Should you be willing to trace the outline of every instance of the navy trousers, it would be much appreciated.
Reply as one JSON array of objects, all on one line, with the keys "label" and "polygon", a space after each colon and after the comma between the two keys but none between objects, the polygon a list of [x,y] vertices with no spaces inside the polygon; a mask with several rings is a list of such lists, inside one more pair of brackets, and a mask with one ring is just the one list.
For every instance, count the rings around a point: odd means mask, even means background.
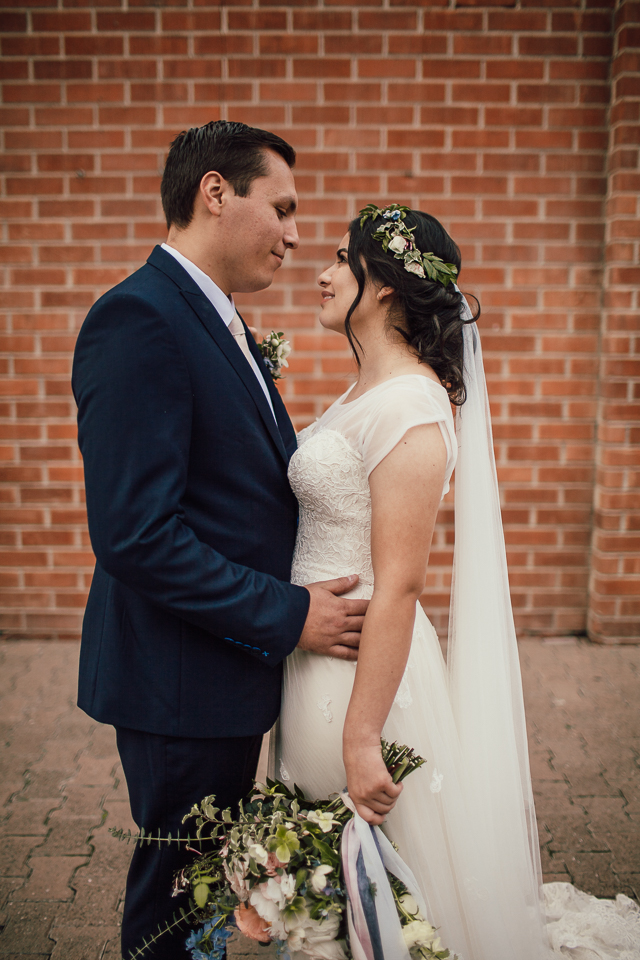
[{"label": "navy trousers", "polygon": [[[262,739],[261,735],[232,738],[185,738],[164,736],[118,727],[116,731],[118,748],[128,788],[133,819],[138,827],[155,834],[160,830],[162,836],[193,831],[196,825],[180,824],[195,802],[208,795],[216,795],[216,807],[234,807],[250,791],[256,771]],[[135,848],[128,873],[122,930],[122,955],[125,960],[166,921],[188,904],[187,893],[171,898],[173,875],[195,856],[180,845],[146,845]],[[190,954],[184,946],[189,931],[183,928],[177,933],[164,935],[147,955],[154,960],[190,960]]]}]

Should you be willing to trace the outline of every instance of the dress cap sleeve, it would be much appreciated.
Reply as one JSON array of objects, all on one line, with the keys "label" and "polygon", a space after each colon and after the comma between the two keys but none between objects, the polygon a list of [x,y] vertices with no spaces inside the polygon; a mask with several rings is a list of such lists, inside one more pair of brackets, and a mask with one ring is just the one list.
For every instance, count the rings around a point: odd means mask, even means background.
[{"label": "dress cap sleeve", "polygon": [[[431,382],[420,376],[413,376],[392,381],[373,398],[368,414],[363,423],[360,435],[360,448],[368,476],[402,439],[410,428],[425,424],[440,423],[447,450],[448,460],[452,469],[455,456],[453,445],[454,433],[453,420],[446,391],[442,390],[442,398]],[[446,473],[450,476],[449,466]]]}]

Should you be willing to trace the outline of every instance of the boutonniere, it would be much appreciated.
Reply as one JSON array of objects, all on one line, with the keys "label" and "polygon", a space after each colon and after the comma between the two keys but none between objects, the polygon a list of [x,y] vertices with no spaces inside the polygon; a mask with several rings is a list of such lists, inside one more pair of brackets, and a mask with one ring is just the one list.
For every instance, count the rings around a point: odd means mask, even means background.
[{"label": "boutonniere", "polygon": [[275,381],[282,378],[281,371],[283,367],[288,367],[288,357],[292,351],[291,345],[282,332],[277,333],[272,330],[258,345],[259,349],[273,379]]}]

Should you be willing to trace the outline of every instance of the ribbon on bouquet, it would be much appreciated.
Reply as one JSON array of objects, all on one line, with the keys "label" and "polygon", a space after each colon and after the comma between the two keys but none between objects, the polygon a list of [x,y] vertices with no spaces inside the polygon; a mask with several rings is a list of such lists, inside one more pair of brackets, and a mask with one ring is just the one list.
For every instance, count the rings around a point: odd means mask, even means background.
[{"label": "ribbon on bouquet", "polygon": [[344,828],[341,844],[342,867],[348,901],[347,912],[350,946],[354,960],[410,960],[410,955],[402,935],[402,930],[387,872],[391,873],[401,881],[415,900],[422,915],[427,918],[427,910],[414,875],[379,828],[369,825],[358,813],[346,790],[341,795],[341,799],[354,815]]}]

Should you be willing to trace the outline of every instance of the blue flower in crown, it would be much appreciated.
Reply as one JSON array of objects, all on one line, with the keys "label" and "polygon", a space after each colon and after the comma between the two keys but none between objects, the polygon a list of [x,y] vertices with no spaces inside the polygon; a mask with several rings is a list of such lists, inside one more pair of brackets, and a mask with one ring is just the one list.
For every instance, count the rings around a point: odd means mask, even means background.
[{"label": "blue flower in crown", "polygon": [[397,210],[388,210],[383,214],[383,218],[390,219],[393,221],[398,221],[400,218],[400,212]]}]

